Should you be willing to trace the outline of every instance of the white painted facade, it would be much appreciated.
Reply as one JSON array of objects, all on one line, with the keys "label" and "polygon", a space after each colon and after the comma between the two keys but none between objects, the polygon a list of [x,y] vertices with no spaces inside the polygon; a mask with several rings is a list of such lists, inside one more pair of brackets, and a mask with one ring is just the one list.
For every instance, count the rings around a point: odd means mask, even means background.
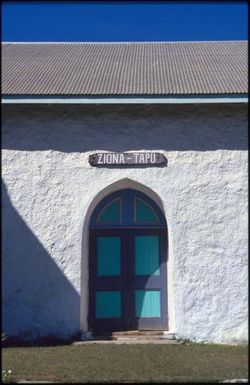
[{"label": "white painted facade", "polygon": [[[247,106],[239,104],[182,105],[98,106],[76,105],[12,105],[4,106],[2,166],[3,188],[3,330],[6,334],[22,336],[28,338],[52,334],[65,337],[88,331],[87,315],[88,307],[88,224],[93,210],[103,197],[112,192],[124,188],[132,188],[142,191],[155,200],[165,214],[168,226],[168,297],[169,331],[177,333],[180,338],[223,343],[239,343],[248,341],[248,255],[247,226],[248,222],[247,175]],[[137,168],[96,168],[89,165],[88,158],[92,153],[105,151],[109,152],[144,151],[157,151],[165,155],[169,161],[167,167]]]}]

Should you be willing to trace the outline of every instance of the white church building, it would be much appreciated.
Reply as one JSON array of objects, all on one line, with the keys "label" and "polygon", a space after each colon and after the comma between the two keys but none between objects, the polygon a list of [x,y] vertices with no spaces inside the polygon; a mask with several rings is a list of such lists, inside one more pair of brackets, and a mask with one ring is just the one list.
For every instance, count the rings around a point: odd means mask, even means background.
[{"label": "white church building", "polygon": [[246,343],[248,336],[248,234],[247,89],[247,41],[217,41],[213,42],[105,43],[2,43],[2,211],[3,331],[6,335],[29,339],[51,335],[63,338],[72,338],[78,334],[138,330],[150,330],[172,333],[178,338],[221,343]]}]

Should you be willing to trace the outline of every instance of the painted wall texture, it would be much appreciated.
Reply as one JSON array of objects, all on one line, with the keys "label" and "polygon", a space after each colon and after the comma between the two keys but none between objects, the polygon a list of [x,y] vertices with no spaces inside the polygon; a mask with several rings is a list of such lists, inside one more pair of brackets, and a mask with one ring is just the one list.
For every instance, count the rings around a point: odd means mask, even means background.
[{"label": "painted wall texture", "polygon": [[[4,107],[2,167],[3,187],[3,332],[28,338],[50,334],[66,337],[88,329],[87,319],[88,303],[88,223],[94,207],[107,194],[118,189],[130,187],[140,190],[152,197],[162,208],[166,216],[169,233],[168,280],[168,299],[170,331],[176,332],[180,338],[218,342],[246,342],[248,333],[247,326],[248,309],[247,188],[247,107],[243,105],[100,106],[68,105],[60,106],[10,105]],[[110,169],[91,167],[88,162],[88,155],[100,151],[142,151],[146,150],[162,152],[168,159],[168,167]]]}]

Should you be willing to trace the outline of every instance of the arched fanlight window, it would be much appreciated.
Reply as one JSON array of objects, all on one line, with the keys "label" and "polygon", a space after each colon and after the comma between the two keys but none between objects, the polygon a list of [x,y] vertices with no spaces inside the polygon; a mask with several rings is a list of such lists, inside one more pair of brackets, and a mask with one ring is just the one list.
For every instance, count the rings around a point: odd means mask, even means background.
[{"label": "arched fanlight window", "polygon": [[136,196],[134,203],[134,210],[135,214],[134,221],[137,223],[158,223],[159,219],[155,211],[152,207],[151,205],[141,198],[137,197]]},{"label": "arched fanlight window", "polygon": [[124,189],[111,194],[104,198],[97,206],[92,216],[90,227],[94,228],[121,227],[166,227],[165,217],[156,203],[150,198],[141,192],[130,189]]},{"label": "arched fanlight window", "polygon": [[109,222],[116,223],[120,223],[122,220],[122,202],[121,198],[115,198],[110,202],[105,205],[101,211],[98,217],[97,222],[100,223],[111,223]]}]

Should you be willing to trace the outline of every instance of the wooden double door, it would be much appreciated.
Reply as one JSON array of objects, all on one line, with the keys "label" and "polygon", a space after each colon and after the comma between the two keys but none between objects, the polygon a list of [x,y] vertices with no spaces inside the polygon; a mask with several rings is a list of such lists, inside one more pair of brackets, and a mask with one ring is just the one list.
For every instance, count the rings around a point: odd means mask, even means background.
[{"label": "wooden double door", "polygon": [[96,332],[134,330],[168,330],[167,306],[167,269],[166,265],[167,245],[166,228],[136,228],[90,229],[89,278],[89,330]]}]

